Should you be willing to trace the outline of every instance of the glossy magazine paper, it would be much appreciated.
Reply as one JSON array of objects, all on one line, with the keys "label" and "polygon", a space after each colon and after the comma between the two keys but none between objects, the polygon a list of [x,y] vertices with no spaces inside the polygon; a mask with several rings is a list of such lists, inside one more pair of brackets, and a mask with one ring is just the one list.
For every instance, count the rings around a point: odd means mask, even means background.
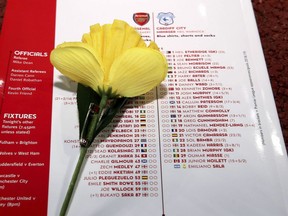
[{"label": "glossy magazine paper", "polygon": [[209,216],[237,216],[250,215],[257,216],[288,216],[288,174],[287,157],[251,4],[248,0],[191,1],[185,0],[151,1],[114,0],[101,2],[68,0],[39,2],[31,0],[23,1],[9,0],[1,37],[0,66],[1,120],[0,151],[0,215],[58,215],[79,154],[79,128],[76,101],[77,84],[64,77],[50,64],[49,55],[54,47],[66,41],[80,41],[83,34],[89,32],[89,27],[94,24],[112,23],[114,19],[124,20],[138,30],[146,41],[154,40],[168,60],[169,70],[166,79],[160,86],[144,95],[129,101],[108,127],[102,131],[89,149],[85,167],[82,172],[68,212],[69,216],[87,215],[140,216],[182,216],[186,215]]}]

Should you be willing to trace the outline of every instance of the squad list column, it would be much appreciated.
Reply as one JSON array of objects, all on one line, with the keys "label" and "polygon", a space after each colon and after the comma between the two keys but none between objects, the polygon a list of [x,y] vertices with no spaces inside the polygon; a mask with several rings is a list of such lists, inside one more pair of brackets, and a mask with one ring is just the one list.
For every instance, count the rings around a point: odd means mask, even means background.
[{"label": "squad list column", "polygon": [[173,50],[165,52],[170,66],[170,68],[164,87],[160,88],[160,94],[166,95],[160,102],[160,106],[161,114],[160,119],[163,136],[162,142],[165,165],[171,166],[177,169],[210,169],[225,168],[230,166],[243,165],[249,162],[244,156],[239,157],[238,152],[242,147],[241,138],[247,128],[254,128],[255,124],[248,118],[247,111],[239,109],[243,102],[237,96],[237,90],[230,86],[229,82],[223,81],[225,76],[230,76],[237,72],[225,59],[226,54],[225,50]]},{"label": "squad list column", "polygon": [[122,112],[113,119],[112,123],[99,134],[88,155],[88,163],[92,165],[87,174],[82,179],[91,189],[90,198],[125,197],[159,198],[160,187],[159,178],[160,174],[159,159],[158,130],[157,113],[157,104],[155,100],[155,90],[141,96],[130,100]]}]

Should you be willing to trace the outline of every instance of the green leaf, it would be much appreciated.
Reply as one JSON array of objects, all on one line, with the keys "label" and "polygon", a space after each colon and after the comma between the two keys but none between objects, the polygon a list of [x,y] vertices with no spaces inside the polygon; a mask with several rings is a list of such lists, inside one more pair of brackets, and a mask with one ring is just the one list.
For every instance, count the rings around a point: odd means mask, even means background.
[{"label": "green leaf", "polygon": [[78,82],[77,95],[77,101],[79,120],[79,129],[80,135],[84,125],[85,119],[89,110],[90,103],[93,103],[99,105],[101,99],[99,95],[93,90],[89,87],[87,87],[79,83]]},{"label": "green leaf", "polygon": [[[101,97],[93,90],[89,87],[86,87],[81,84],[78,84],[77,95],[77,102],[79,117],[79,128],[80,138],[85,138],[83,139],[89,142],[88,147],[95,137],[112,121],[115,116],[126,103],[128,99],[124,97],[122,98],[118,98],[110,99],[106,107],[106,104],[102,113],[96,113],[91,115],[90,109],[89,108],[91,103],[92,103],[100,107]],[[93,132],[93,136],[90,138],[86,140],[89,129],[94,127]],[[94,122],[95,118],[99,118],[97,122]]]},{"label": "green leaf", "polygon": [[98,128],[96,130],[95,134],[98,135],[101,131],[102,130],[112,121],[115,116],[126,103],[128,99],[124,97],[122,98],[113,99],[112,103],[110,105],[105,111],[103,114],[103,115],[100,120]]}]

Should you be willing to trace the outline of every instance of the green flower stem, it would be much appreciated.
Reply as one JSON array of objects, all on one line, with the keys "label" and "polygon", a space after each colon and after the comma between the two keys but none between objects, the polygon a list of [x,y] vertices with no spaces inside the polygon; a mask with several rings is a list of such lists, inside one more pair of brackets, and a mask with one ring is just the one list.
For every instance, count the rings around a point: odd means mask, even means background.
[{"label": "green flower stem", "polygon": [[67,190],[65,198],[59,215],[61,216],[65,216],[66,214],[67,209],[69,205],[70,201],[72,197],[73,192],[78,178],[83,162],[88,149],[89,148],[83,147],[80,148],[80,153],[78,161],[76,166],[72,177],[70,182],[68,190]]},{"label": "green flower stem", "polygon": [[63,202],[59,216],[65,216],[72,197],[73,192],[76,185],[77,179],[78,181],[79,176],[86,154],[89,147],[92,143],[95,137],[95,132],[97,128],[100,118],[105,107],[107,103],[108,98],[107,95],[102,95],[102,96],[99,107],[99,113],[93,116],[92,120],[88,126],[88,131],[87,135],[86,140],[88,143],[87,147],[83,147],[81,146],[80,150],[80,154],[78,160],[78,161],[73,174],[67,191],[65,197],[64,202]]}]

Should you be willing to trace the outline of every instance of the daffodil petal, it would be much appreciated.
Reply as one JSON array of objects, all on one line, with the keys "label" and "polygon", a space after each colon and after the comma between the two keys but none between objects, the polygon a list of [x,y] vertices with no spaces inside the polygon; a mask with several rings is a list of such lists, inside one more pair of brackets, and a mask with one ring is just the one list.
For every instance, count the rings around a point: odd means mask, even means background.
[{"label": "daffodil petal", "polygon": [[122,53],[124,42],[125,44],[126,31],[127,23],[123,21],[119,20],[114,20],[114,21],[111,27],[111,37],[112,37],[108,47],[107,54],[108,55],[112,53],[114,58],[118,56]]},{"label": "daffodil petal", "polygon": [[146,45],[145,41],[144,41],[139,33],[139,32],[136,31],[135,28],[132,27],[127,24],[126,27],[126,32],[125,41],[123,47],[122,52],[126,51],[128,49],[135,47],[146,47]]},{"label": "daffodil petal", "polygon": [[152,49],[154,49],[158,51],[159,51],[159,48],[157,44],[153,41],[151,41],[148,47]]},{"label": "daffodil petal", "polygon": [[90,26],[90,33],[87,33],[83,35],[82,40],[83,43],[86,43],[90,45],[96,50],[100,58],[101,57],[102,59],[103,51],[103,33],[102,28],[99,23],[94,25]]},{"label": "daffodil petal", "polygon": [[164,80],[167,74],[167,62],[165,58],[162,53],[153,49],[147,48],[131,48],[125,52],[115,60],[111,68],[108,81],[103,85],[111,86],[113,91],[115,91],[120,95],[126,97],[134,97],[145,93],[149,91],[158,85]]},{"label": "daffodil petal", "polygon": [[[135,47],[146,47],[146,44],[139,33],[132,27],[125,22],[121,20],[114,20],[114,21],[110,28],[105,31],[105,47],[103,53],[103,58],[105,69],[108,73],[110,70],[110,68],[113,63],[114,59],[115,59],[128,49]],[[106,75],[109,76],[109,74]]]},{"label": "daffodil petal", "polygon": [[[112,40],[111,29],[112,24],[106,24],[102,26],[103,38],[102,45],[103,43],[103,54],[102,52],[103,66],[106,74],[106,71],[109,71],[111,65],[114,59],[113,60],[114,56],[112,52],[111,54],[110,41]],[[109,54],[110,51],[110,56]]]},{"label": "daffodil petal", "polygon": [[[103,59],[104,63],[105,71],[109,72],[111,66],[115,58],[117,58],[122,52],[123,47],[125,40],[127,23],[123,21],[119,20],[114,20],[114,22],[113,23],[109,29],[105,28],[106,27],[104,24],[105,32],[105,39],[104,44],[105,42],[105,47],[103,51]],[[108,75],[109,74],[105,74],[105,76]]]},{"label": "daffodil petal", "polygon": [[97,54],[93,48],[86,44],[79,42],[64,43],[60,45],[55,49],[51,52],[50,59],[51,62],[57,70],[58,70],[64,75],[77,82],[90,87],[96,91],[97,91],[98,86],[103,86],[103,81],[104,73],[101,67],[101,63],[98,59]]}]

